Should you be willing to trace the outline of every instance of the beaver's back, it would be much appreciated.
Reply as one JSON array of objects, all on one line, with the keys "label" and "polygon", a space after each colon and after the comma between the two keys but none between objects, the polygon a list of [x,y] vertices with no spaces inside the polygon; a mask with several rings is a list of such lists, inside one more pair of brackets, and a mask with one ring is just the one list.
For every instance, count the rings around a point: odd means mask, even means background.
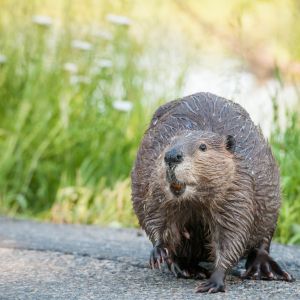
[{"label": "beaver's back", "polygon": [[155,113],[148,129],[146,132],[138,152],[136,162],[132,174],[132,191],[134,207],[141,223],[144,217],[144,213],[142,207],[142,201],[148,191],[149,179],[155,167],[155,162],[164,149],[169,143],[172,137],[177,135],[181,130],[199,130],[217,133],[220,135],[231,135],[235,138],[236,144],[235,152],[237,157],[241,158],[247,164],[249,173],[253,177],[255,200],[259,202],[270,201],[268,203],[270,210],[265,212],[270,222],[276,223],[277,213],[279,205],[279,176],[277,167],[269,147],[262,134],[259,127],[255,126],[248,113],[239,105],[233,102],[209,93],[198,93],[178,100],[172,101],[160,107]]}]

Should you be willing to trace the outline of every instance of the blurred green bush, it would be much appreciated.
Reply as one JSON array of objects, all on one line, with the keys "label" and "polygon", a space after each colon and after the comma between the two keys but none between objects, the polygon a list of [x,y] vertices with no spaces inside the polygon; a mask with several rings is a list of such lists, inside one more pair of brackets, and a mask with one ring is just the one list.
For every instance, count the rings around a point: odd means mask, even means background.
[{"label": "blurred green bush", "polygon": [[300,164],[300,120],[298,116],[298,112],[289,112],[287,117],[288,123],[285,129],[280,128],[277,115],[275,113],[274,124],[274,130],[272,134],[270,142],[271,142],[273,152],[280,166],[282,195],[282,205],[277,228],[276,237],[279,242],[284,243],[300,243]]},{"label": "blurred green bush", "polygon": [[[200,50],[223,52],[244,59],[252,71],[260,78],[270,74],[276,60],[283,73],[299,77],[299,23],[300,10],[298,2],[293,0],[255,1],[234,0],[226,1],[156,1],[151,2],[90,0],[34,1],[0,0],[0,213],[47,219],[57,222],[74,222],[108,224],[115,226],[136,226],[137,222],[131,208],[129,175],[138,145],[153,111],[159,104],[178,96],[182,87],[187,64],[193,65],[193,55]],[[277,232],[277,239],[282,242],[300,242],[300,179],[299,150],[300,124],[296,115],[289,114],[287,128],[283,131],[275,117],[271,144],[281,168],[284,201]],[[185,48],[189,58],[169,48],[175,45],[179,49]],[[264,22],[259,31],[255,26]]]},{"label": "blurred green bush", "polygon": [[[57,11],[65,18],[59,20],[43,15],[35,15],[43,6],[31,1],[25,2],[11,10],[14,5],[13,1],[7,1],[5,10],[0,11],[1,56],[0,61],[0,186],[1,212],[13,214],[18,213],[52,219],[61,222],[107,222],[114,219],[127,225],[135,224],[129,200],[130,192],[128,179],[137,148],[154,103],[151,99],[155,97],[163,101],[164,94],[153,92],[156,75],[155,70],[148,71],[145,41],[137,39],[130,29],[131,20],[127,17],[108,14],[102,10],[101,25],[94,26],[83,24],[79,21],[69,19],[69,11],[74,5],[67,1],[62,1],[66,6]],[[174,85],[164,86],[176,92],[176,77]],[[84,10],[84,1],[80,5]]]}]

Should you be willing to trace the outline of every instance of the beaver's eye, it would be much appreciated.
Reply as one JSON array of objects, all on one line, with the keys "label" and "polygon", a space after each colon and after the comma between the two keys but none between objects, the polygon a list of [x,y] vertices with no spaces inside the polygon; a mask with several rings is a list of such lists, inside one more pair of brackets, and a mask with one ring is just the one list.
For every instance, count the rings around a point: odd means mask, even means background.
[{"label": "beaver's eye", "polygon": [[206,151],[207,147],[205,144],[200,144],[199,149],[202,151]]}]

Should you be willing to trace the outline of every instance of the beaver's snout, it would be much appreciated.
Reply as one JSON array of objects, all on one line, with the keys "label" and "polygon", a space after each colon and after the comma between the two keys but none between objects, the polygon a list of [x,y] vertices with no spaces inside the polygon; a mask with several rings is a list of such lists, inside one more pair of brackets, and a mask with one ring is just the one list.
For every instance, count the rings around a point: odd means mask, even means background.
[{"label": "beaver's snout", "polygon": [[176,166],[183,161],[183,153],[180,149],[176,148],[172,148],[172,149],[166,152],[165,155],[164,159],[167,166],[166,171],[166,173],[167,179],[170,184],[170,189],[172,193],[176,196],[179,196],[184,193],[186,187],[185,183],[180,182],[176,177],[175,172]]},{"label": "beaver's snout", "polygon": [[177,164],[183,161],[183,154],[181,150],[177,148],[172,148],[172,149],[166,152],[165,155],[164,159],[167,165],[168,164],[170,166],[174,164]]}]

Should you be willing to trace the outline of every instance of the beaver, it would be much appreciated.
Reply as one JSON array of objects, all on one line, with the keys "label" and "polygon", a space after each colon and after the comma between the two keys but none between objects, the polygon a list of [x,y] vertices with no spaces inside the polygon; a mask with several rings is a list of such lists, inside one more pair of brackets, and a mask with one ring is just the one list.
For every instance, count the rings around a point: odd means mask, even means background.
[{"label": "beaver", "polygon": [[[242,274],[242,278],[293,280],[292,276],[277,263],[269,254],[271,240],[276,226],[280,204],[280,179],[279,170],[270,148],[259,127],[254,124],[249,115],[241,106],[231,101],[209,93],[198,93],[168,103],[158,108],[154,115],[141,143],[132,172],[132,200],[134,209],[141,226],[146,232],[153,245],[150,257],[150,268],[160,268],[162,263],[166,263],[169,268],[177,277],[207,279],[196,286],[196,292],[216,292],[225,291],[225,277],[229,271],[241,258],[246,257],[246,271]],[[212,262],[214,267],[212,273],[205,269],[199,262]]]}]

